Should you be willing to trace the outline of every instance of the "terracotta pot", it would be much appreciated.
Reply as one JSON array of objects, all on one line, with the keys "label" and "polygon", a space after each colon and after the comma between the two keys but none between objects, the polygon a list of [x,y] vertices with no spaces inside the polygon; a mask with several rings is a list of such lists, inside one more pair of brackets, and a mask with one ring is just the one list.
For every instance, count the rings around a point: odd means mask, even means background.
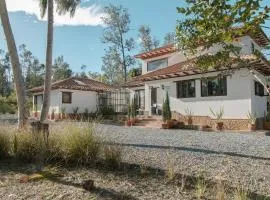
[{"label": "terracotta pot", "polygon": [[250,124],[250,130],[252,131],[256,131],[256,124]]},{"label": "terracotta pot", "polygon": [[132,126],[135,125],[136,121],[136,119],[131,119],[130,122],[131,120],[131,124]]},{"label": "terracotta pot", "polygon": [[270,130],[270,122],[266,121],[264,121],[263,126],[265,130]]},{"label": "terracotta pot", "polygon": [[38,117],[38,113],[36,112],[34,112],[34,117],[37,118]]},{"label": "terracotta pot", "polygon": [[131,120],[127,120],[125,123],[125,125],[129,127],[133,125],[132,124]]},{"label": "terracotta pot", "polygon": [[51,115],[51,120],[54,120],[55,118],[55,116],[53,112]]},{"label": "terracotta pot", "polygon": [[162,129],[168,129],[168,127],[166,123],[162,123]]},{"label": "terracotta pot", "polygon": [[216,129],[220,131],[223,130],[224,123],[222,122],[217,122],[217,124]]},{"label": "terracotta pot", "polygon": [[192,117],[188,117],[188,125],[192,125],[193,123]]},{"label": "terracotta pot", "polygon": [[166,122],[168,130],[169,129],[173,128],[173,121],[172,120],[167,120]]}]

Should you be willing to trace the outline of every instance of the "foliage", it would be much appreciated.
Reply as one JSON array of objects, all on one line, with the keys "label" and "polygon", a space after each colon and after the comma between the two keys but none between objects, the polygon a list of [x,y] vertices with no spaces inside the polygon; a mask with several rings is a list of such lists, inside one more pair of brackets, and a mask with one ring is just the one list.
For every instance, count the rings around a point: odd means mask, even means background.
[{"label": "foliage", "polygon": [[247,115],[248,118],[250,123],[253,124],[255,124],[256,123],[257,115],[256,113],[253,114],[249,111]]},{"label": "foliage", "polygon": [[10,74],[11,67],[9,55],[4,51],[0,49],[0,96],[8,96],[10,94],[11,90],[11,84],[9,79],[11,79]]},{"label": "foliage", "polygon": [[132,98],[128,108],[128,113],[129,119],[131,116],[132,119],[136,118],[136,104],[134,102],[134,98]]},{"label": "foliage", "polygon": [[56,81],[65,79],[71,77],[73,73],[71,69],[69,64],[68,63],[64,61],[64,57],[62,56],[60,56],[56,58],[52,67],[53,71],[53,80]]},{"label": "foliage", "polygon": [[75,107],[71,110],[73,110],[73,114],[78,114],[79,108],[80,107]]},{"label": "foliage", "polygon": [[8,157],[10,153],[11,149],[11,145],[10,140],[11,139],[9,134],[7,133],[6,128],[2,127],[1,126],[0,133],[0,160]]},{"label": "foliage", "polygon": [[241,47],[237,46],[232,43],[236,36],[242,35],[248,32],[252,34],[257,30],[259,26],[265,24],[265,21],[269,19],[269,14],[270,10],[268,6],[263,6],[263,0],[249,0],[251,1],[240,0],[236,1],[220,0],[207,1],[203,0],[194,1],[186,0],[187,7],[178,7],[178,12],[182,14],[183,20],[179,21],[176,30],[177,41],[179,50],[183,51],[187,55],[196,55],[200,45],[200,51],[209,50],[213,45],[218,44],[222,47],[216,54],[209,54],[197,55],[198,60],[196,61],[197,67],[204,69],[223,67],[225,66],[229,67],[234,61],[238,61],[240,66],[246,64],[245,60],[240,57]]},{"label": "foliage", "polygon": [[60,112],[61,114],[65,114],[66,112],[66,108],[65,107],[61,107]]},{"label": "foliage", "polygon": [[209,108],[211,113],[212,113],[212,114],[217,120],[218,121],[222,120],[222,119],[224,115],[224,108],[222,107],[220,107],[220,109],[216,111],[215,111],[211,108]]},{"label": "foliage", "polygon": [[249,200],[248,193],[249,192],[247,192],[242,189],[238,187],[235,191],[234,194],[234,199],[237,200]]},{"label": "foliage", "polygon": [[138,37],[139,37],[141,49],[142,52],[148,52],[155,48],[157,48],[159,45],[159,41],[155,39],[155,38],[151,36],[151,31],[150,27],[145,25],[141,25],[138,31],[139,31]]},{"label": "foliage", "polygon": [[164,42],[163,45],[174,44],[176,41],[176,36],[174,32],[170,32],[166,34],[164,38]]},{"label": "foliage", "polygon": [[13,91],[8,97],[1,97],[0,95],[0,113],[4,114],[8,113],[11,114],[15,114],[17,109],[17,102],[16,95]]},{"label": "foliage", "polygon": [[[117,68],[114,70],[110,69],[109,71],[115,71],[119,74],[119,67],[125,81],[127,80],[127,73],[128,67],[134,64],[134,59],[128,54],[134,47],[135,43],[133,38],[128,38],[127,36],[130,29],[129,27],[130,21],[130,15],[128,14],[128,10],[120,6],[115,6],[111,4],[103,9],[105,14],[102,18],[103,23],[106,25],[106,28],[104,29],[102,41],[105,43],[110,45],[108,50],[103,58],[103,65],[102,69],[107,75],[111,76],[103,70],[109,68]],[[110,61],[105,60],[110,58]]]},{"label": "foliage", "polygon": [[269,110],[265,116],[264,114],[264,121],[266,122],[270,122],[270,113]]},{"label": "foliage", "polygon": [[112,168],[116,168],[119,167],[120,163],[122,159],[122,148],[121,146],[111,145],[107,145],[105,146],[103,152],[104,150],[105,161],[108,167]]},{"label": "foliage", "polygon": [[204,196],[206,192],[207,187],[206,183],[203,179],[199,177],[200,178],[197,178],[196,186],[196,190],[195,193],[198,200],[202,199]]},{"label": "foliage", "polygon": [[100,149],[100,143],[98,139],[94,136],[95,130],[94,126],[90,123],[89,126],[77,126],[71,125],[61,131],[65,134],[58,135],[57,137],[61,137],[59,143],[60,147],[58,147],[60,150],[60,155],[66,163],[72,162],[76,162],[78,164],[89,164],[93,163],[96,159],[99,153]]},{"label": "foliage", "polygon": [[112,105],[109,105],[105,106],[100,106],[99,108],[99,112],[98,110],[99,114],[100,114],[104,117],[109,116],[111,116],[115,114],[115,111],[113,106]]},{"label": "foliage", "polygon": [[163,113],[162,111],[163,120],[164,122],[168,120],[171,120],[172,117],[171,112],[169,99],[169,95],[167,91],[166,96],[166,98],[163,104],[163,111],[162,109]]}]

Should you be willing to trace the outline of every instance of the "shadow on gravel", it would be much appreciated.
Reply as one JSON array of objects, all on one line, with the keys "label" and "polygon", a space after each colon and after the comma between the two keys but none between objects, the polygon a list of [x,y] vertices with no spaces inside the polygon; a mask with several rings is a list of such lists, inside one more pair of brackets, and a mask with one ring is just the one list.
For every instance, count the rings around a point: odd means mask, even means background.
[{"label": "shadow on gravel", "polygon": [[134,147],[145,148],[158,149],[162,149],[177,150],[195,152],[209,154],[227,155],[229,156],[236,157],[249,158],[257,160],[263,160],[270,161],[270,158],[266,157],[262,157],[258,156],[248,155],[231,152],[227,152],[211,150],[195,148],[187,147],[183,147],[165,146],[153,145],[141,144],[137,144],[119,143],[106,143],[104,144],[111,145],[117,145],[125,147]]}]

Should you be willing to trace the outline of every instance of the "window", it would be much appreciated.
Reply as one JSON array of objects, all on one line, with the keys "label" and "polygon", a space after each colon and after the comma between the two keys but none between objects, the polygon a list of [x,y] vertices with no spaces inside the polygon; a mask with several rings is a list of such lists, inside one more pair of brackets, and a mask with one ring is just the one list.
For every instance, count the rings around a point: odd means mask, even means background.
[{"label": "window", "polygon": [[70,92],[62,92],[62,103],[71,104],[72,102],[72,93]]},{"label": "window", "polygon": [[151,91],[151,105],[157,104],[157,88],[152,88]]},{"label": "window", "polygon": [[159,69],[164,68],[168,66],[168,58],[164,58],[166,59],[162,59],[153,61],[147,63],[147,71],[150,72],[148,71],[153,71]]},{"label": "window", "polygon": [[201,95],[202,97],[213,96],[226,96],[227,94],[227,77],[225,76],[221,77],[216,77],[208,78],[201,80]]},{"label": "window", "polygon": [[191,98],[196,96],[195,93],[195,80],[187,80],[185,81],[180,81],[176,83],[177,85],[177,98]]},{"label": "window", "polygon": [[264,86],[260,83],[257,81],[255,81],[255,95],[258,96],[264,96]]}]

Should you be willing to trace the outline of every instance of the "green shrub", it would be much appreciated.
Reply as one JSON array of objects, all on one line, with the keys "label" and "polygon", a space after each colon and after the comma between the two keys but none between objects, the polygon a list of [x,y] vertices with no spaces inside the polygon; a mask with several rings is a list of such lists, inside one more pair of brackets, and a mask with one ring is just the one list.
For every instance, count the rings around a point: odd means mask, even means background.
[{"label": "green shrub", "polygon": [[10,154],[11,149],[10,136],[6,130],[1,128],[0,131],[0,160],[8,157]]},{"label": "green shrub", "polygon": [[113,106],[111,105],[106,105],[108,106],[103,106],[99,107],[99,109],[98,114],[104,117],[104,118],[108,118],[108,116],[112,116],[115,115],[115,111]]},{"label": "green shrub", "polygon": [[113,145],[115,146],[111,145],[108,145],[104,147],[104,153],[106,165],[111,168],[114,168],[119,167],[120,163],[122,159],[122,148],[119,146]]},{"label": "green shrub", "polygon": [[169,99],[169,95],[167,91],[166,96],[166,98],[163,104],[163,113],[162,111],[163,120],[164,122],[168,120],[171,120],[172,117],[171,112]]}]

